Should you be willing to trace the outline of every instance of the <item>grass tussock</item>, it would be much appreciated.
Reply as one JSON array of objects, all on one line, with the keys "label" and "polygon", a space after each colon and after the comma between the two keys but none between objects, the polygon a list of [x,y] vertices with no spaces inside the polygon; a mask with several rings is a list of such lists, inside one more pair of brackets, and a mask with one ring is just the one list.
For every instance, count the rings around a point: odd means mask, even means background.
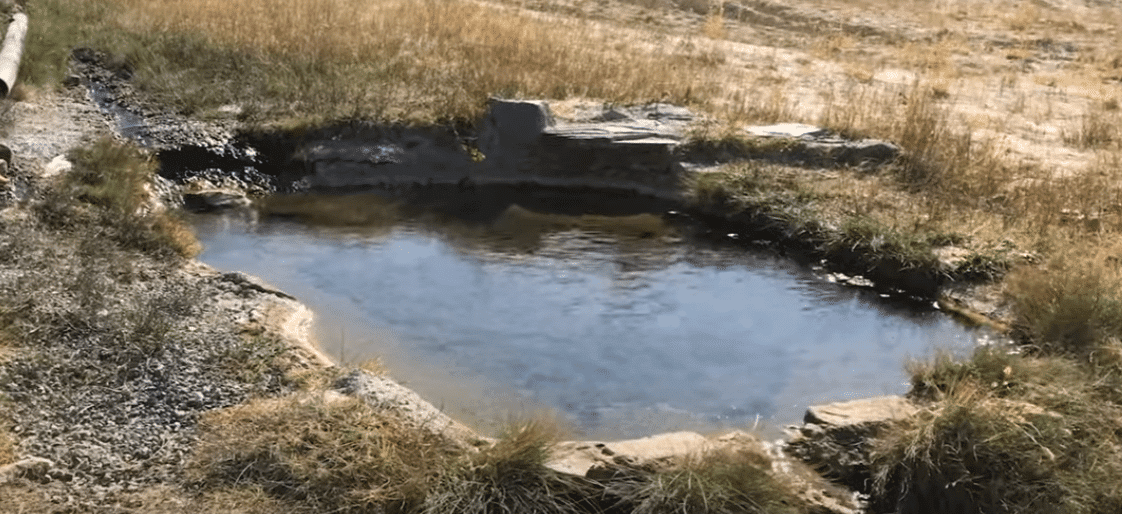
[{"label": "grass tussock", "polygon": [[276,500],[316,511],[343,512],[365,512],[378,505],[397,505],[397,511],[407,511],[421,499],[430,474],[441,468],[451,457],[447,446],[386,413],[376,412],[359,399],[332,399],[314,393],[271,400],[261,400],[209,414],[200,424],[201,442],[189,466],[189,473],[195,483],[207,490],[220,490],[230,488],[258,490]]},{"label": "grass tussock", "polygon": [[1045,266],[1019,268],[1008,277],[1006,290],[1016,310],[1016,325],[1022,339],[1050,353],[1067,354],[1082,358],[1092,357],[1102,344],[1122,335],[1122,268],[1119,264],[1117,253],[1119,245],[1089,254],[1079,251],[1057,252]]},{"label": "grass tussock", "polygon": [[192,257],[201,249],[190,228],[172,213],[156,205],[152,200],[151,186],[157,167],[154,159],[135,146],[108,138],[104,138],[86,146],[75,149],[71,156],[75,168],[61,178],[62,184],[48,190],[49,198],[37,205],[40,216],[55,229],[71,231],[94,228],[123,247],[135,249],[154,256],[165,257]]},{"label": "grass tussock", "polygon": [[544,512],[594,512],[591,482],[549,470],[544,465],[557,434],[548,423],[533,422],[516,425],[491,446],[481,450],[472,450],[412,425],[388,411],[375,410],[360,399],[326,396],[321,391],[271,400],[261,400],[209,414],[201,424],[202,440],[188,468],[194,484],[214,498],[252,503],[254,498],[300,511],[323,512],[421,512],[425,513]]},{"label": "grass tussock", "polygon": [[695,175],[685,187],[688,192],[691,204],[724,212],[731,213],[750,208],[760,208],[766,206],[773,206],[775,210],[787,210],[793,213],[809,207],[818,196],[809,189],[801,187],[798,181],[781,173],[778,167],[749,163],[726,167],[720,170]]},{"label": "grass tussock", "polygon": [[17,461],[17,456],[14,439],[11,433],[9,422],[4,421],[0,423],[0,467]]},{"label": "grass tussock", "polygon": [[787,513],[791,514],[809,512],[808,506],[798,497],[789,485],[775,478],[770,472],[770,458],[755,449],[724,447],[689,457],[668,468],[651,472],[638,471],[629,478],[614,481],[606,488],[609,495],[618,499],[618,505],[628,512],[643,514]]},{"label": "grass tussock", "polygon": [[903,513],[934,512],[1060,512],[1099,513],[1117,512],[1122,506],[1122,443],[1118,437],[1122,424],[1118,379],[1100,369],[1089,368],[1064,357],[1025,357],[1001,347],[983,347],[967,359],[955,359],[945,355],[912,366],[914,397],[934,400],[922,413],[887,432],[873,446],[874,508]]},{"label": "grass tussock", "polygon": [[901,147],[902,154],[891,170],[903,185],[914,191],[945,197],[955,203],[973,203],[972,199],[995,194],[999,186],[1007,182],[1008,173],[996,165],[999,161],[992,144],[975,140],[971,128],[958,126],[950,107],[945,101],[947,94],[931,84],[919,79],[907,86],[854,86],[856,90],[830,94],[819,121],[823,126],[847,137],[857,139],[872,137],[891,141]]},{"label": "grass tussock", "polygon": [[427,514],[510,513],[532,512],[560,514],[598,511],[597,498],[598,489],[592,481],[554,471],[545,467],[553,444],[557,439],[556,426],[544,421],[531,421],[514,425],[492,446],[472,455],[465,456],[452,467],[446,469],[429,490],[419,511]]}]

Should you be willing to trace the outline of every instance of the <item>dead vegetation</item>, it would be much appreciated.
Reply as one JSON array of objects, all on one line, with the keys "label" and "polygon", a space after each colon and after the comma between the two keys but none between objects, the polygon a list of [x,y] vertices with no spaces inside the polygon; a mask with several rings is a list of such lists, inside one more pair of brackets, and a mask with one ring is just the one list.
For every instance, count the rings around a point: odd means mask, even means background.
[{"label": "dead vegetation", "polygon": [[1047,352],[1027,356],[992,347],[978,349],[968,361],[942,356],[913,368],[913,395],[929,403],[919,415],[891,431],[874,445],[874,495],[881,508],[903,513],[922,512],[1116,512],[1122,505],[1122,465],[1122,446],[1117,438],[1120,419],[1116,361],[1093,367]]},{"label": "dead vegetation", "polygon": [[544,466],[557,439],[556,428],[545,420],[514,423],[492,444],[475,450],[416,428],[393,412],[374,409],[361,400],[316,392],[255,402],[210,414],[202,423],[202,439],[188,469],[193,483],[215,501],[233,497],[301,512],[519,513],[523,512],[564,513],[633,512],[644,513],[807,512],[807,507],[792,488],[778,481],[770,472],[770,458],[757,450],[726,448],[691,457],[675,464],[657,469],[620,468],[614,475],[595,480],[557,472]]},{"label": "dead vegetation", "polygon": [[323,391],[292,397],[256,401],[209,415],[202,421],[200,442],[189,468],[189,480],[206,490],[238,489],[256,491],[279,502],[296,505],[313,512],[363,512],[380,505],[396,505],[395,511],[406,511],[421,501],[428,477],[453,458],[452,444],[432,437],[394,417],[393,413],[376,413],[360,399],[325,398]]},{"label": "dead vegetation", "polygon": [[693,455],[668,467],[656,471],[630,470],[607,487],[608,494],[617,498],[617,506],[626,506],[626,511],[638,514],[737,513],[782,513],[791,514],[807,512],[811,509],[797,494],[791,484],[780,481],[768,471],[772,459],[758,450],[743,448],[719,448]]},{"label": "dead vegetation", "polygon": [[209,118],[233,111],[243,121],[285,126],[302,126],[353,118],[406,123],[473,122],[481,113],[490,95],[560,98],[585,96],[623,102],[664,100],[687,103],[704,95],[705,86],[696,81],[713,65],[691,57],[695,52],[682,50],[680,58],[664,59],[661,52],[614,38],[576,21],[555,23],[513,9],[467,1],[343,1],[324,3],[290,0],[269,3],[247,2],[116,0],[85,3],[76,9],[58,0],[32,3],[32,17],[55,18],[32,36],[51,43],[29,49],[32,60],[42,63],[28,74],[33,81],[55,81],[71,46],[93,44],[109,52],[138,83],[185,113]]},{"label": "dead vegetation", "polygon": [[276,341],[243,337],[235,321],[205,322],[213,306],[204,302],[208,284],[178,276],[185,252],[196,245],[190,231],[151,207],[146,189],[152,180],[152,160],[133,146],[104,138],[74,151],[75,172],[51,183],[32,184],[28,199],[3,211],[0,251],[0,333],[10,348],[0,369],[0,458],[7,463],[33,456],[53,461],[52,469],[3,484],[4,508],[13,512],[96,511],[109,499],[175,480],[182,456],[194,439],[192,429],[198,411],[237,403],[253,395],[274,393],[287,388],[284,372],[292,365],[285,348]]}]

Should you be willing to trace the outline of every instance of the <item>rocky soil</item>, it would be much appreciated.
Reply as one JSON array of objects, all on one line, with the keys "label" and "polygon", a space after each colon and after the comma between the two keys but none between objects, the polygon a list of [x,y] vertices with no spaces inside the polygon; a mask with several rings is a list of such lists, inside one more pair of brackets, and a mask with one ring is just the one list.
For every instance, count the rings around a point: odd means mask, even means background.
[{"label": "rocky soil", "polygon": [[240,403],[254,396],[282,394],[295,388],[294,373],[326,368],[331,363],[309,343],[310,311],[290,296],[239,273],[222,273],[196,262],[162,260],[98,249],[95,237],[54,241],[61,233],[47,230],[34,214],[57,178],[72,168],[65,155],[79,145],[114,133],[115,122],[86,97],[84,89],[78,87],[55,92],[35,92],[22,101],[6,103],[9,125],[1,142],[13,150],[14,159],[8,168],[0,218],[0,289],[21,310],[14,321],[27,340],[5,343],[0,372],[0,394],[5,398],[3,419],[10,430],[19,462],[0,467],[0,482],[32,487],[60,509],[93,510],[124,502],[127,496],[157,484],[174,483],[194,443],[196,422],[203,412]]}]

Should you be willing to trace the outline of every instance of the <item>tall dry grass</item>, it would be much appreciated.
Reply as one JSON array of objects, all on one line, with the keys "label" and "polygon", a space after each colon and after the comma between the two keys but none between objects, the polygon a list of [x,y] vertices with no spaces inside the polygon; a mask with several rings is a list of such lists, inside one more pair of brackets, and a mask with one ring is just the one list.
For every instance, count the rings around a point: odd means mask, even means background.
[{"label": "tall dry grass", "polygon": [[[412,122],[477,119],[490,95],[559,98],[586,96],[619,102],[665,100],[686,104],[703,97],[712,86],[703,79],[714,64],[692,59],[667,57],[658,48],[642,47],[580,20],[548,20],[516,8],[491,6],[466,0],[379,1],[351,0],[320,2],[305,0],[102,0],[112,8],[120,28],[157,40],[190,40],[237,55],[225,69],[215,69],[204,87],[230,89],[209,103],[226,101],[260,105],[255,108],[268,113],[324,120],[353,117]],[[191,78],[189,74],[156,70],[147,80],[163,91],[192,91],[194,86],[175,82]],[[152,52],[170,52],[160,44],[134,51],[136,60],[182,66]],[[202,97],[215,96],[213,91],[200,93]],[[216,106],[194,105],[195,110]],[[191,62],[190,54],[179,56]]]},{"label": "tall dry grass", "polygon": [[1007,279],[1007,292],[1015,306],[1019,331],[1025,339],[1047,351],[1072,355],[1084,361],[1100,351],[1103,344],[1122,336],[1122,245],[1114,237],[1112,242],[1092,251],[1074,240],[1066,250],[1057,249],[1046,265],[1020,268]]},{"label": "tall dry grass", "polygon": [[1063,512],[1110,513],[1122,508],[1122,445],[1119,440],[1118,361],[1103,367],[1088,367],[1070,359],[1052,356],[1028,357],[1010,352],[1004,347],[981,347],[967,360],[942,356],[912,366],[913,395],[925,401],[936,399],[915,417],[886,432],[873,446],[874,510],[909,514],[923,512]]},{"label": "tall dry grass", "polygon": [[433,434],[405,420],[393,411],[372,408],[362,400],[316,392],[269,400],[260,400],[208,414],[201,423],[201,441],[187,468],[192,481],[213,503],[236,498],[248,506],[282,507],[301,512],[340,512],[463,513],[506,512],[577,513],[598,511],[596,489],[591,481],[553,471],[544,466],[557,433],[548,421],[516,424],[491,446],[478,450],[468,449],[460,442]]}]

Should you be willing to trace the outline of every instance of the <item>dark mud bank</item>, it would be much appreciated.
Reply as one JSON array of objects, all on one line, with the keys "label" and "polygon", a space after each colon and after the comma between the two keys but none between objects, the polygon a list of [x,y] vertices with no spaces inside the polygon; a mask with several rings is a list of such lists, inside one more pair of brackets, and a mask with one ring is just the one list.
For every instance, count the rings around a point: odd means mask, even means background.
[{"label": "dark mud bank", "polygon": [[[627,148],[576,150],[551,173],[536,174],[531,166],[539,158],[523,155],[514,162],[531,165],[511,169],[498,151],[483,155],[477,148],[479,137],[465,136],[450,129],[411,129],[350,124],[301,133],[256,133],[239,135],[221,150],[190,144],[160,151],[161,175],[181,184],[203,180],[217,189],[186,192],[187,206],[195,210],[220,208],[228,203],[209,201],[207,194],[222,199],[230,194],[375,193],[396,198],[410,205],[474,221],[489,222],[514,203],[529,210],[570,215],[620,215],[655,213],[702,224],[713,237],[738,241],[744,245],[766,246],[808,264],[821,265],[831,271],[852,276],[854,284],[869,286],[883,292],[926,299],[936,298],[944,284],[965,278],[935,267],[919,267],[910,262],[858,246],[831,246],[826,235],[811,233],[763,210],[724,211],[719,206],[699,204],[688,199],[682,185],[692,173],[668,144],[662,161],[650,157],[659,153],[642,146],[643,158],[627,165]],[[592,145],[612,146],[610,142],[596,141]],[[638,180],[645,175],[654,180]]]},{"label": "dark mud bank", "polygon": [[[674,141],[615,142],[606,136],[559,152],[556,144],[538,142],[508,144],[482,141],[494,134],[469,135],[450,129],[412,129],[350,124],[300,133],[241,134],[229,144],[240,151],[217,152],[193,145],[161,151],[162,175],[179,183],[206,178],[208,184],[231,186],[251,194],[350,193],[374,193],[398,199],[409,205],[477,222],[491,221],[511,205],[546,213],[618,215],[653,213],[703,225],[712,237],[754,246],[766,246],[806,264],[821,266],[854,283],[887,293],[926,299],[936,298],[945,284],[968,278],[933,266],[923,266],[858,245],[835,245],[826,232],[814,233],[759,208],[729,212],[720,206],[703,204],[690,200],[684,185],[695,172]],[[204,191],[186,194],[189,207],[199,211],[222,207],[197,196],[222,192]],[[567,156],[543,166],[543,155],[558,156],[561,152]],[[626,158],[632,150],[640,154],[633,162]]]}]

